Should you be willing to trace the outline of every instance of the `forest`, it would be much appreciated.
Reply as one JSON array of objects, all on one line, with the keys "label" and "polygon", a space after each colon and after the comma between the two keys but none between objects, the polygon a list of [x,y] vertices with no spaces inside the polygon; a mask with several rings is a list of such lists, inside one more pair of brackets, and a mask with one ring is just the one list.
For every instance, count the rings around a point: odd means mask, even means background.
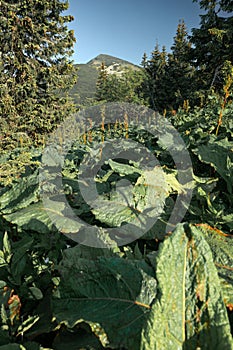
[{"label": "forest", "polygon": [[132,69],[127,66],[121,74],[110,74],[104,61],[98,71],[95,96],[77,104],[71,92],[80,77],[72,58],[76,36],[67,26],[74,18],[66,14],[70,3],[62,0],[0,0],[0,7],[0,217],[0,350],[102,350],[106,349],[127,350],[233,350],[233,66],[233,0],[195,0],[202,11],[199,27],[188,34],[184,19],[179,21],[171,49],[156,43],[149,57],[143,52],[140,68]]}]

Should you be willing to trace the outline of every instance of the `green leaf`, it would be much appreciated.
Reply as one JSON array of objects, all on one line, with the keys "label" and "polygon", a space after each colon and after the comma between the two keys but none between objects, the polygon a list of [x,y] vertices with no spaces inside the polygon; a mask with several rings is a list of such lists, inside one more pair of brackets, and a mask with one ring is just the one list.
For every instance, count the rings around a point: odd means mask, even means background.
[{"label": "green leaf", "polygon": [[232,142],[229,142],[227,138],[222,139],[217,141],[216,137],[211,137],[207,145],[202,145],[198,146],[196,151],[194,151],[198,156],[200,160],[208,164],[211,164],[222,178],[226,181],[228,190],[231,194],[232,192],[233,165]]},{"label": "green leaf", "polygon": [[0,350],[27,350],[23,345],[15,344],[9,344],[1,346],[0,345]]},{"label": "green leaf", "polygon": [[137,218],[141,213],[148,218],[152,218],[158,216],[164,208],[165,200],[169,195],[169,186],[164,178],[164,174],[160,167],[156,167],[152,170],[147,170],[143,171],[141,176],[138,178],[134,187],[125,180],[119,181],[116,191],[112,191],[109,197],[99,196],[103,198],[95,200],[92,204],[94,208],[92,211],[96,218],[100,221],[112,227],[118,227],[125,223],[131,223],[134,221],[135,226],[139,225],[143,221]]},{"label": "green leaf", "polygon": [[22,282],[22,278],[25,274],[25,273],[30,271],[28,255],[28,250],[29,252],[31,247],[32,249],[33,239],[27,236],[22,238],[23,239],[13,244],[13,252],[11,262],[11,266],[10,264],[12,276],[14,277],[14,280],[19,286]]},{"label": "green leaf", "polygon": [[160,167],[154,167],[154,170],[145,170],[143,173],[138,179],[135,186],[134,194],[134,198],[137,210],[142,211],[148,209],[152,210],[153,213],[158,214],[164,206],[166,197],[170,196],[169,195],[169,185],[165,179],[165,175],[163,171]]},{"label": "green leaf", "polygon": [[3,250],[4,254],[8,255],[7,256],[11,255],[11,246],[10,241],[9,241],[7,232],[5,232],[3,239]]},{"label": "green leaf", "polygon": [[[78,245],[73,248],[68,248],[70,249],[65,252],[67,259],[69,256],[69,252],[71,253],[70,258],[71,260],[74,255],[76,259],[84,258],[85,259],[95,260],[100,258],[101,257],[107,258],[114,257],[118,256],[118,257],[122,255],[122,253],[120,249],[117,245],[108,249],[102,248],[96,248],[80,244],[81,245]],[[72,251],[75,250],[75,253]]]},{"label": "green leaf", "polygon": [[38,343],[34,342],[24,342],[23,345],[26,349],[27,350],[50,350],[52,349],[41,347],[42,346]]},{"label": "green leaf", "polygon": [[29,230],[34,231],[40,233],[45,233],[49,234],[52,231],[54,231],[54,226],[50,219],[42,202],[38,203],[36,203],[29,206],[16,212],[11,214],[3,215],[4,218],[9,222],[17,225],[20,231],[21,230]]},{"label": "green leaf", "polygon": [[2,289],[7,285],[5,281],[0,280],[0,289]]},{"label": "green leaf", "polygon": [[228,306],[233,305],[233,244],[232,235],[228,235],[223,233],[223,232],[208,225],[201,224],[197,226],[202,233],[209,245],[211,249],[215,265],[217,269],[220,279],[223,296],[224,303]]},{"label": "green leaf", "polygon": [[7,325],[8,321],[8,319],[6,309],[3,303],[1,305],[1,324],[3,325]]},{"label": "green leaf", "polygon": [[59,266],[63,276],[59,289],[60,296],[53,299],[53,309],[57,322],[66,324],[72,328],[83,320],[86,322],[98,323],[104,330],[107,334],[108,339],[110,346],[123,346],[129,349],[135,349],[139,347],[141,329],[143,324],[150,309],[150,305],[156,294],[156,281],[153,276],[153,270],[143,261],[132,260],[128,261],[118,258],[105,258],[101,257],[94,261],[77,257],[75,247],[66,251],[63,260]]},{"label": "green leaf", "polygon": [[111,159],[106,163],[108,163],[113,171],[117,173],[121,174],[121,176],[127,175],[131,175],[135,173],[141,174],[142,172],[142,170],[133,166],[134,165],[122,164],[124,163],[119,163]]},{"label": "green leaf", "polygon": [[128,208],[127,203],[123,204],[124,203],[119,203],[111,202],[105,203],[108,201],[98,201],[96,207],[97,208],[92,210],[92,211],[96,218],[97,219],[102,223],[106,224],[111,227],[118,227],[122,225],[122,223],[129,222],[131,222],[135,217],[135,211],[129,207]]},{"label": "green leaf", "polygon": [[233,214],[227,214],[229,215],[222,216],[222,223],[226,224],[230,229],[231,230],[233,230]]},{"label": "green leaf", "polygon": [[39,288],[35,287],[29,287],[29,290],[33,297],[33,299],[39,300],[43,298],[43,294]]},{"label": "green leaf", "polygon": [[53,345],[54,349],[59,350],[69,349],[70,350],[84,349],[97,350],[103,350],[105,349],[101,344],[97,336],[92,333],[88,333],[92,331],[86,332],[81,328],[76,329],[78,330],[66,331],[60,332],[56,337],[53,343]]},{"label": "green leaf", "polygon": [[39,316],[31,316],[29,317],[21,323],[17,330],[18,334],[18,335],[22,335],[26,332],[33,327],[33,325],[37,323],[39,319]]},{"label": "green leaf", "polygon": [[3,214],[9,214],[20,209],[25,208],[32,203],[39,201],[39,194],[38,175],[36,171],[33,175],[22,178],[20,182],[13,184],[10,189],[0,196],[0,201],[1,205],[0,209]]},{"label": "green leaf", "polygon": [[142,333],[141,349],[169,349],[180,350],[185,349],[190,350],[199,348],[204,349],[214,349],[218,350],[225,349],[232,349],[232,340],[230,332],[230,327],[224,303],[222,297],[220,283],[213,259],[211,251],[200,230],[194,227],[185,225],[178,225],[177,228],[169,238],[165,240],[160,249],[155,262],[156,276],[158,283],[158,289],[157,298],[152,307],[148,322],[144,326]]}]

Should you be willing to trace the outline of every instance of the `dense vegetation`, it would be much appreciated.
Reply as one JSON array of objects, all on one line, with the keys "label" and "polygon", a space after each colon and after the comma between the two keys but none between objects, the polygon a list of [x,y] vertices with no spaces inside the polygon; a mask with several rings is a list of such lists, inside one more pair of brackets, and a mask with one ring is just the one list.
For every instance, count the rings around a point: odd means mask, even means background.
[{"label": "dense vegetation", "polygon": [[[130,79],[126,79],[129,83],[128,91],[134,89],[135,94],[139,95],[141,103],[145,104],[149,103],[150,107],[162,113],[165,111],[175,111],[180,107],[187,103],[191,106],[203,106],[208,96],[214,92],[222,96],[224,86],[231,83],[233,57],[232,56],[233,19],[230,15],[233,8],[232,1],[217,1],[215,0],[207,1],[202,0],[200,3],[201,8],[205,10],[206,14],[201,16],[200,28],[192,30],[192,35],[188,35],[184,21],[180,21],[178,25],[176,34],[174,38],[174,42],[168,54],[164,45],[160,51],[158,42],[149,58],[144,53],[141,64],[143,68],[144,78],[141,85],[130,83]],[[101,83],[97,89],[97,96],[102,95],[102,100],[109,101],[114,101],[111,90],[108,86],[113,79],[112,75],[104,76],[102,67],[100,74]],[[122,96],[121,76],[116,83],[110,85]],[[125,100],[130,100],[125,93]],[[141,99],[143,95],[144,100]]]},{"label": "dense vegetation", "polygon": [[77,106],[82,105],[88,105],[88,101],[90,101],[90,103],[93,103],[93,98],[95,97],[96,87],[96,83],[98,76],[98,70],[94,67],[88,64],[79,64],[74,66],[77,69],[78,79],[76,83],[69,92],[69,94],[73,99],[74,102]]},{"label": "dense vegetation", "polygon": [[[0,58],[1,112],[0,205],[0,350],[69,349],[162,349],[166,350],[175,349],[233,349],[233,215],[232,211],[233,197],[233,107],[232,16],[233,3],[229,0],[198,1],[206,13],[201,19],[200,27],[187,36],[184,22],[179,23],[171,53],[156,46],[149,60],[144,54],[142,71],[127,70],[123,75],[107,75],[103,63],[97,85],[97,94],[92,106],[72,114],[75,109],[67,94],[67,88],[74,82],[75,70],[69,60],[74,39],[65,24],[73,18],[60,15],[69,4],[58,0],[29,0],[9,1],[0,3],[2,52]],[[178,201],[185,211],[180,223],[170,220]],[[98,198],[93,197],[91,205],[83,197],[82,186],[91,187],[90,193],[97,189]],[[147,231],[143,231],[143,218],[142,213],[149,219],[157,218]],[[56,127],[68,115],[69,134]],[[188,150],[192,163],[182,168],[184,147]],[[99,248],[84,243],[94,236]],[[174,127],[184,142],[183,147],[172,132]],[[107,122],[109,111],[114,111],[114,123]],[[50,149],[45,143],[52,130],[57,138],[49,138]],[[73,216],[68,215],[64,197],[72,210]],[[193,195],[189,204],[184,199],[191,190]],[[141,155],[141,147],[145,148],[149,161]],[[161,166],[153,165],[151,155],[155,156]],[[75,129],[77,115],[84,121]],[[179,156],[180,164],[172,158],[173,152]],[[126,237],[130,239],[123,245],[117,244]],[[111,234],[112,227],[119,231],[119,235]],[[222,18],[220,10],[224,10],[229,14]],[[75,221],[74,216],[80,217],[82,221]],[[136,235],[142,227],[143,234]],[[58,186],[62,178],[62,189]],[[145,128],[148,119],[150,127]]]},{"label": "dense vegetation", "polygon": [[[12,1],[1,1],[0,8],[1,22],[0,26],[1,32],[0,82],[0,108],[1,148],[2,152],[14,149],[21,145],[28,146],[43,144],[46,134],[52,131],[66,115],[74,110],[74,106],[67,93],[75,78],[75,71],[69,59],[73,52],[74,33],[68,30],[66,23],[72,21],[72,16],[62,16],[61,13],[68,8],[68,3],[60,1]],[[16,156],[18,164],[24,163],[27,158],[29,163],[31,159],[29,154],[23,155],[20,150]],[[8,174],[9,170],[6,164],[7,169],[1,166],[1,175]],[[18,173],[13,167],[12,172]]]}]

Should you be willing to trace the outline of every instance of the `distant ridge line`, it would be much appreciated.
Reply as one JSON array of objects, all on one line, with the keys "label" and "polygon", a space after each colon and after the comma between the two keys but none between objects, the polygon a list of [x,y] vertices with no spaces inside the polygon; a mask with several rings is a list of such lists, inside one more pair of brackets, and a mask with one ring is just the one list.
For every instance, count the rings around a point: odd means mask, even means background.
[{"label": "distant ridge line", "polygon": [[99,54],[99,55],[87,62],[86,64],[91,65],[101,65],[102,62],[104,62],[106,66],[109,66],[115,63],[117,63],[123,65],[129,65],[137,67],[140,67],[133,63],[131,63],[131,62],[114,56],[106,54]]}]

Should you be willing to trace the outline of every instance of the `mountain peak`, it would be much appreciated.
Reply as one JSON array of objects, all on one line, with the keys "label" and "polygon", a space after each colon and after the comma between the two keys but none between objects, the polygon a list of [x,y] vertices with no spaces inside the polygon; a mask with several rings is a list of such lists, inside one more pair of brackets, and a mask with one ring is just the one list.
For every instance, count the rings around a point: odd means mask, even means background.
[{"label": "mountain peak", "polygon": [[98,77],[100,67],[103,62],[107,68],[106,70],[108,74],[115,74],[119,76],[123,74],[127,69],[136,70],[140,70],[140,67],[130,62],[110,55],[104,54],[100,54],[85,64],[77,64],[78,72],[78,80],[74,87],[72,88],[71,93],[77,103],[83,103],[87,99],[94,98],[96,90],[96,85]]},{"label": "mountain peak", "polygon": [[111,66],[115,64],[118,64],[122,66],[132,66],[137,67],[137,66],[130,62],[126,60],[106,54],[99,54],[99,55],[92,59],[88,62],[86,63],[89,65],[100,66],[104,61],[104,63],[107,67]]}]

